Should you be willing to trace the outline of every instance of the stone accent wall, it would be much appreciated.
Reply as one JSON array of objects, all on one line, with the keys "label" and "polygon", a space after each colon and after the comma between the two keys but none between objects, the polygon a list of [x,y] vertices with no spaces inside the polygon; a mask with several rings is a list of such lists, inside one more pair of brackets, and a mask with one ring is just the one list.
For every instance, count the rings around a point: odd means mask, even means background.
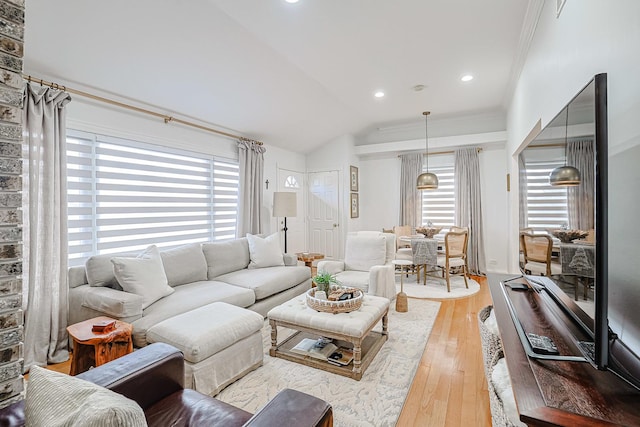
[{"label": "stone accent wall", "polygon": [[0,409],[24,398],[23,361],[23,324],[24,318],[22,308],[22,226],[23,222],[22,207],[22,116],[24,82],[22,76],[23,65],[24,17],[25,0],[0,0]]}]

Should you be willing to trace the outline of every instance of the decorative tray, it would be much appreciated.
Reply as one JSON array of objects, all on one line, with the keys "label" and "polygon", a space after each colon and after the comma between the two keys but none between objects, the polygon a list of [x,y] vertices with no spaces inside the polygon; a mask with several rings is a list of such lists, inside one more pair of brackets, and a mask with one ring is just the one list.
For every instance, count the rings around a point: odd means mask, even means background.
[{"label": "decorative tray", "polygon": [[[316,311],[336,314],[339,313],[345,313],[358,310],[361,307],[363,299],[363,292],[358,289],[353,289],[355,297],[346,300],[336,301],[315,298],[316,288],[309,289],[306,294],[306,301],[308,306]],[[331,286],[331,291],[342,288],[338,286]]]}]

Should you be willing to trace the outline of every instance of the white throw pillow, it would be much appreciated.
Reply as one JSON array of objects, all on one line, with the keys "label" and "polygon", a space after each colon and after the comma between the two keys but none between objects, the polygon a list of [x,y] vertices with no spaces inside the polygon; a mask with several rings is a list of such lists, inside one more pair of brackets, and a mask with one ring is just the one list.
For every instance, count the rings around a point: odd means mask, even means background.
[{"label": "white throw pillow", "polygon": [[144,309],[156,301],[174,292],[174,289],[168,285],[168,280],[165,273],[161,257],[158,248],[153,244],[135,258],[114,257],[110,260],[113,264],[114,274],[118,282],[126,292],[137,294],[143,297],[142,309]]},{"label": "white throw pillow", "polygon": [[136,402],[110,390],[81,379],[45,369],[34,365],[30,371],[26,396],[25,409],[26,426],[58,426],[109,427],[138,427],[147,426],[143,410]]},{"label": "white throw pillow", "polygon": [[249,234],[246,235],[249,247],[250,261],[248,268],[251,269],[275,266],[283,266],[284,264],[283,253],[280,244],[279,233],[275,233],[265,238],[262,238],[258,236]]}]

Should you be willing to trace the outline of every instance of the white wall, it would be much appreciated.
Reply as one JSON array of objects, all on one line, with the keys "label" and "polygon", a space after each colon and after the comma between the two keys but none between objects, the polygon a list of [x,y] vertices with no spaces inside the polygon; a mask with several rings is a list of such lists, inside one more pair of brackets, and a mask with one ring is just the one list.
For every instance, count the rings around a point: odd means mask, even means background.
[{"label": "white wall", "polygon": [[399,198],[400,176],[400,159],[395,156],[381,159],[363,159],[360,163],[360,210],[361,226],[363,230],[373,230],[382,231],[383,228],[388,229],[398,224],[400,199]]},{"label": "white wall", "polygon": [[[543,128],[595,75],[602,72],[608,73],[608,122],[610,154],[626,145],[637,144],[640,137],[640,80],[637,73],[640,68],[640,2],[636,0],[618,0],[614,2],[606,2],[599,0],[567,1],[559,18],[555,17],[555,1],[546,1],[521,74],[509,106],[507,126],[508,130],[508,160],[512,176],[517,169],[517,165],[512,157],[537,120],[541,119]],[[518,197],[517,186],[512,186],[510,197],[510,248],[517,248],[517,229],[518,225],[517,204]],[[510,271],[517,271],[517,250],[510,250]]]},{"label": "white wall", "polygon": [[[481,151],[479,156],[481,180],[485,255],[488,272],[507,272],[508,256],[508,230],[505,226],[508,220],[506,181],[506,150],[502,148],[488,148]],[[395,154],[393,157],[360,159],[361,184],[360,189],[361,228],[368,230],[380,230],[398,225],[400,199],[399,195],[400,167],[400,160]],[[437,155],[430,158],[430,166],[453,162],[453,155]]]},{"label": "white wall", "polygon": [[[488,272],[497,272],[504,273],[508,271],[509,248],[507,243],[509,229],[504,225],[508,223],[508,205],[506,148],[498,149],[484,149],[479,155],[481,179],[481,198],[483,218],[483,231],[486,267]],[[514,178],[511,176],[511,189],[514,185]]]}]

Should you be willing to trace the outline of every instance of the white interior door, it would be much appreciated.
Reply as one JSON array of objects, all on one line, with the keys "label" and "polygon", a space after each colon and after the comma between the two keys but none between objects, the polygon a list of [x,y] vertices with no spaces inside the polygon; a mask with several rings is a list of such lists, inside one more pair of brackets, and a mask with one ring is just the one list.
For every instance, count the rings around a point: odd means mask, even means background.
[{"label": "white interior door", "polygon": [[309,186],[309,239],[310,243],[309,247],[309,251],[323,253],[327,259],[339,259],[341,246],[340,232],[339,175],[338,171],[329,171],[327,172],[313,172],[308,174]]},{"label": "white interior door", "polygon": [[[287,253],[306,252],[306,221],[304,173],[280,168],[278,170],[278,185],[276,191],[296,192],[296,207],[297,215],[294,217],[287,217]],[[278,230],[282,230],[284,226],[284,218],[278,218]],[[284,249],[284,233],[283,235],[282,246]]]}]

